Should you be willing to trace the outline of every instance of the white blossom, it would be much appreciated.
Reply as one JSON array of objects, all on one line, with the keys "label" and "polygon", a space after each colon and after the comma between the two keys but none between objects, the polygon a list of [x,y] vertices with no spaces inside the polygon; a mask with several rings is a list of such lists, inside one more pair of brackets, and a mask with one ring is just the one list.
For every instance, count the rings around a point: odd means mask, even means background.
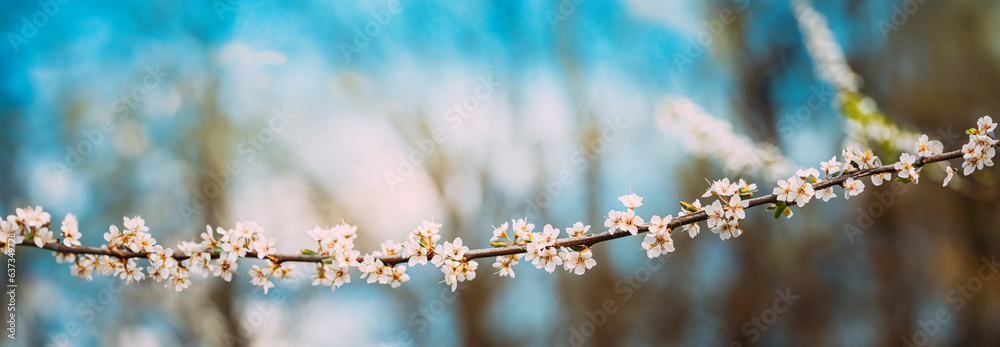
[{"label": "white blossom", "polygon": [[829,188],[822,189],[815,192],[815,196],[817,199],[821,199],[825,202],[826,202],[835,197],[836,197],[836,195],[833,191],[833,187],[827,187]]},{"label": "white blossom", "polygon": [[[180,292],[190,286],[190,282],[188,274],[188,270],[177,266],[174,270],[168,282],[167,287],[173,287],[175,291]],[[267,291],[267,288],[265,288],[265,295]],[[273,287],[273,284],[270,286]]]},{"label": "white blossom", "polygon": [[669,231],[668,226],[672,219],[672,215],[668,215],[662,218],[659,217],[659,216],[653,215],[650,221],[649,232],[652,233],[661,233]]},{"label": "white blossom", "polygon": [[979,134],[987,134],[990,136],[994,136],[994,131],[997,127],[997,123],[993,122],[992,118],[989,116],[985,116],[980,118],[977,122],[977,130]]},{"label": "white blossom", "polygon": [[745,219],[746,217],[744,209],[749,206],[749,200],[744,200],[738,195],[734,195],[729,199],[728,204],[729,209],[726,213],[726,218],[730,218]]},{"label": "white blossom", "polygon": [[253,265],[253,269],[250,270],[249,273],[251,277],[251,284],[259,287],[263,289],[265,294],[267,294],[268,290],[274,286],[273,282],[269,278],[270,274],[265,274],[264,270],[257,265]]},{"label": "white blossom", "polygon": [[897,170],[899,178],[905,178],[910,180],[917,184],[919,179],[919,175],[915,166],[914,168],[914,163],[917,157],[907,153],[903,153],[900,157],[899,162],[895,163],[893,167]]},{"label": "white blossom", "polygon": [[526,219],[520,219],[513,221],[513,228],[516,238],[520,240],[524,240],[529,238],[535,226],[527,222]]},{"label": "white blossom", "polygon": [[841,163],[838,162],[836,156],[834,156],[828,161],[821,163],[821,168],[824,173],[826,178],[828,179],[832,176],[836,175],[838,173],[842,170]]},{"label": "white blossom", "polygon": [[53,237],[53,232],[46,227],[42,227],[37,230],[33,239],[34,244],[41,249],[45,244],[51,243],[55,243],[58,241]]},{"label": "white blossom", "polygon": [[708,217],[707,223],[710,228],[716,228],[717,226],[725,221],[725,212],[722,205],[720,201],[716,200],[713,204],[705,207],[704,210]]},{"label": "white blossom", "polygon": [[849,199],[851,195],[852,196],[856,196],[862,193],[865,187],[864,183],[859,180],[854,180],[853,178],[849,178],[843,182],[843,186],[845,193],[845,199]]},{"label": "white blossom", "polygon": [[391,268],[389,275],[390,279],[390,284],[392,288],[397,288],[410,279],[409,275],[405,274],[406,266],[401,265]]},{"label": "white blossom", "polygon": [[727,240],[732,237],[737,237],[742,234],[742,230],[738,227],[739,225],[736,220],[729,220],[719,225],[717,229],[713,229],[714,233],[716,230],[722,240]]},{"label": "white blossom", "polygon": [[230,282],[232,278],[233,274],[235,274],[237,270],[238,266],[237,262],[231,261],[230,259],[222,258],[216,259],[216,264],[214,267],[212,272],[213,276],[221,277],[223,279],[228,282]]},{"label": "white blossom", "polygon": [[675,250],[671,238],[670,233],[648,233],[641,244],[642,249],[646,251],[648,257],[653,258],[657,257],[664,253],[672,252]]},{"label": "white blossom", "polygon": [[588,232],[590,228],[590,225],[585,225],[581,222],[577,222],[571,227],[566,228],[567,234],[571,237],[578,237],[582,236]]},{"label": "white blossom", "polygon": [[630,194],[619,197],[619,199],[623,204],[626,208],[633,209],[641,206],[643,198],[631,192]]},{"label": "white blossom", "polygon": [[494,262],[493,267],[499,270],[498,272],[501,277],[506,276],[513,278],[516,276],[511,266],[517,265],[519,259],[517,255],[505,255],[503,256],[498,256]]},{"label": "white blossom", "polygon": [[872,175],[871,178],[872,184],[875,186],[880,186],[886,181],[890,181],[892,178],[892,173],[890,172],[886,172],[884,173],[880,173]]},{"label": "white blossom", "polygon": [[563,265],[565,270],[575,273],[577,275],[582,275],[589,269],[590,269],[596,265],[596,260],[594,260],[592,251],[588,248],[578,252],[574,251],[565,251],[561,254],[564,261]]},{"label": "white blossom", "polygon": [[67,214],[62,222],[60,230],[62,230],[63,244],[67,246],[80,246],[81,244],[79,240],[82,235],[79,231],[79,225],[76,217],[72,214]]},{"label": "white blossom", "polygon": [[709,189],[701,197],[709,197],[713,195],[722,196],[729,196],[734,194],[738,191],[740,187],[736,184],[732,184],[728,178],[723,178],[723,179],[712,182]]},{"label": "white blossom", "polygon": [[922,134],[918,139],[914,150],[917,154],[917,155],[925,157],[935,155],[941,154],[943,151],[943,144],[939,141],[936,140],[928,141],[929,137],[925,134]]},{"label": "white blossom", "polygon": [[121,278],[126,280],[126,284],[130,284],[142,280],[145,276],[141,267],[138,267],[134,259],[129,259],[126,263],[121,272]]},{"label": "white blossom", "polygon": [[555,247],[547,247],[539,251],[538,257],[532,260],[532,264],[538,269],[544,269],[550,273],[554,271],[557,266],[562,265],[563,262]]},{"label": "white blossom", "polygon": [[451,260],[458,261],[463,260],[465,253],[469,251],[468,247],[464,246],[460,237],[458,237],[452,242],[446,242],[442,245],[438,245],[435,249],[435,254],[431,261],[436,266],[440,266],[447,260]]},{"label": "white blossom", "polygon": [[23,209],[17,207],[16,212],[17,220],[24,224],[28,229],[36,229],[50,225],[51,216],[48,212],[44,212],[41,206],[37,206],[34,208],[28,207]]},{"label": "white blossom", "polygon": [[[693,239],[700,231],[700,226],[696,223],[690,223],[682,225],[682,229],[688,232],[689,236]],[[696,212],[702,210],[701,204],[699,200],[695,200],[691,205],[693,206]],[[678,214],[678,218],[694,212],[690,212],[682,209]]]},{"label": "white blossom", "polygon": [[493,236],[489,241],[498,241],[504,239],[512,239],[508,236],[507,231],[509,226],[507,222],[505,222],[499,226],[501,227],[494,227]]}]

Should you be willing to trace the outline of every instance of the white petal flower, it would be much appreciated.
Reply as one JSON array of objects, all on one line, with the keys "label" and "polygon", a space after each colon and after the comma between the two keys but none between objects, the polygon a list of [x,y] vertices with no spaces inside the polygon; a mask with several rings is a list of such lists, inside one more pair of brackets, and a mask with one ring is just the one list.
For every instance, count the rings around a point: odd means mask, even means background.
[{"label": "white petal flower", "polygon": [[332,279],[332,283],[331,290],[334,290],[347,283],[351,283],[351,279],[349,271],[349,267],[338,266],[334,265],[329,265],[328,270],[328,276]]},{"label": "white petal flower", "polygon": [[94,271],[93,266],[86,263],[78,262],[70,265],[71,274],[76,277],[88,281],[92,281],[93,279],[92,275]]},{"label": "white petal flower", "polygon": [[646,235],[643,242],[641,243],[642,249],[646,250],[648,258],[654,258],[659,256],[664,253],[674,252],[675,249],[673,245],[671,237],[669,233],[651,233]]},{"label": "white petal flower", "polygon": [[644,221],[641,217],[635,214],[634,210],[628,209],[630,210],[625,211],[620,215],[619,222],[616,229],[627,231],[633,235],[636,235],[638,232],[638,226],[642,225]]},{"label": "white petal flower", "polygon": [[46,244],[59,242],[53,237],[53,232],[46,227],[42,227],[33,235],[35,235],[33,239],[34,243],[37,247],[42,248]]},{"label": "white petal flower", "polygon": [[445,277],[443,282],[451,287],[451,291],[454,292],[457,288],[458,281],[455,266],[459,265],[457,263],[452,261],[449,261],[441,266],[441,269]]},{"label": "white petal flower", "polygon": [[573,226],[566,229],[567,234],[571,237],[578,237],[582,236],[588,232],[590,228],[590,225],[585,225],[581,222],[576,222]]},{"label": "white petal flower", "polygon": [[129,259],[120,274],[122,279],[126,280],[126,284],[130,284],[142,280],[145,276],[141,267],[138,267],[134,259]]},{"label": "white petal flower", "polygon": [[732,237],[737,237],[741,235],[742,231],[739,227],[738,221],[734,219],[725,222],[719,225],[717,229],[713,229],[713,232],[717,232],[722,240],[727,240]]},{"label": "white petal flower", "polygon": [[588,248],[578,252],[564,250],[561,254],[564,261],[563,265],[565,270],[575,273],[577,275],[582,275],[589,269],[590,269],[596,265],[596,260],[593,259],[593,255],[591,250]]},{"label": "white petal flower", "polygon": [[791,179],[797,184],[797,188],[794,203],[795,201],[800,208],[810,201],[815,192],[813,187],[811,183],[795,178]]},{"label": "white petal flower", "polygon": [[28,207],[23,209],[18,207],[16,210],[16,220],[21,222],[28,229],[37,229],[43,227],[49,226],[50,222],[51,216],[48,212],[44,212],[41,206],[37,206],[34,208]]},{"label": "white petal flower", "polygon": [[145,222],[139,215],[131,219],[127,217],[123,217],[123,224],[126,230],[133,232],[148,232],[149,228],[145,226]]},{"label": "white petal flower", "polygon": [[79,226],[78,222],[76,218],[73,214],[67,214],[62,223],[61,228],[63,240],[63,244],[67,246],[81,246],[79,239],[82,235],[79,231]]},{"label": "white petal flower", "polygon": [[268,239],[260,238],[252,243],[252,246],[257,255],[258,259],[263,259],[269,255],[275,254],[275,247],[274,249],[275,240],[274,238]]},{"label": "white petal flower", "polygon": [[623,204],[626,208],[633,209],[642,205],[643,198],[633,193],[619,197],[619,199]]},{"label": "white petal flower", "polygon": [[[683,230],[688,232],[689,236],[693,239],[700,231],[700,226],[696,223],[690,223],[688,224],[682,225]],[[696,212],[702,210],[701,204],[699,200],[695,200],[692,204]],[[678,213],[678,218],[694,212],[692,212],[683,209]]]},{"label": "white petal flower", "polygon": [[997,123],[993,122],[992,118],[989,116],[985,116],[980,118],[977,122],[977,129],[979,134],[987,134],[990,136],[994,136],[993,132],[997,127]]},{"label": "white petal flower", "polygon": [[941,154],[943,151],[943,146],[941,142],[936,140],[928,141],[928,137],[926,134],[922,134],[918,139],[914,149],[917,154],[924,157]]},{"label": "white petal flower", "polygon": [[893,167],[897,170],[899,178],[905,178],[910,180],[917,184],[919,179],[919,175],[915,167],[914,168],[914,163],[917,157],[907,153],[903,153],[900,157],[899,162],[895,163]]},{"label": "white petal flower", "polygon": [[526,219],[520,219],[513,221],[513,228],[515,235],[515,237],[521,240],[525,240],[529,238],[534,228],[534,224],[527,223]]},{"label": "white petal flower", "polygon": [[273,282],[269,278],[270,274],[266,274],[264,270],[257,265],[253,265],[253,269],[250,270],[249,273],[251,277],[251,284],[252,284],[261,288],[264,290],[264,294],[267,294],[268,290],[274,286]]},{"label": "white petal flower", "polygon": [[614,233],[618,228],[621,221],[622,216],[624,213],[619,211],[611,210],[606,218],[605,227],[609,228],[609,233]]},{"label": "white petal flower", "polygon": [[405,274],[406,266],[400,265],[392,268],[389,275],[390,277],[390,284],[392,288],[397,288],[410,279],[409,275]]},{"label": "white petal flower", "polygon": [[661,218],[659,216],[653,215],[650,221],[649,232],[657,234],[667,232],[670,230],[668,226],[672,219],[671,215]]},{"label": "white petal flower", "polygon": [[890,172],[882,173],[872,175],[871,178],[872,184],[875,186],[880,186],[884,183],[882,182],[888,181],[892,179],[892,175]]},{"label": "white petal flower", "polygon": [[533,242],[538,244],[540,247],[544,247],[549,246],[555,243],[558,238],[561,230],[557,228],[553,228],[550,224],[546,224],[543,228],[543,232],[540,234],[533,234],[532,237]]},{"label": "white petal flower", "polygon": [[501,277],[506,276],[513,278],[516,276],[511,266],[518,264],[518,259],[517,255],[506,255],[504,256],[497,256],[495,264],[494,262],[493,267],[499,270],[499,274]]},{"label": "white petal flower", "polygon": [[832,176],[836,175],[838,173],[842,170],[841,163],[838,162],[835,156],[828,161],[821,163],[821,168],[824,173],[826,178],[828,179]]},{"label": "white petal flower", "polygon": [[702,197],[708,197],[713,195],[722,196],[729,196],[734,194],[738,191],[740,187],[736,184],[732,184],[728,178],[724,178],[720,180],[715,181],[711,184],[709,189],[704,193]]},{"label": "white petal flower", "polygon": [[553,272],[558,265],[562,265],[563,261],[555,247],[547,247],[538,251],[538,258],[533,259],[532,264],[538,269],[544,269],[549,273]]},{"label": "white petal flower", "polygon": [[172,286],[176,290],[174,291],[180,292],[190,286],[190,282],[188,272],[189,271],[183,268],[177,267],[171,275],[167,285],[168,288]]},{"label": "white petal flower", "polygon": [[713,204],[706,207],[704,209],[708,217],[708,221],[707,221],[709,228],[714,228],[718,225],[724,222],[725,218],[725,212],[722,205],[720,201],[716,200]]},{"label": "white petal flower", "polygon": [[508,227],[508,223],[504,222],[500,227],[494,227],[493,236],[489,241],[497,241],[503,239],[510,239],[507,233]]},{"label": "white petal flower", "polygon": [[854,180],[853,178],[849,178],[843,183],[843,187],[845,192],[845,199],[849,199],[851,195],[852,196],[856,196],[863,192],[865,187],[864,183],[859,180]]},{"label": "white petal flower", "polygon": [[796,174],[800,179],[805,180],[809,178],[810,176],[815,178],[819,178],[819,171],[812,167],[807,169],[805,168],[801,168],[797,170]]},{"label": "white petal flower", "polygon": [[744,200],[738,195],[734,195],[729,199],[729,203],[728,205],[729,209],[726,213],[726,218],[730,218],[745,219],[746,217],[744,209],[749,206],[749,200]]},{"label": "white petal flower", "polygon": [[829,201],[829,199],[836,197],[836,195],[833,191],[833,187],[827,187],[829,188],[822,189],[815,192],[815,196],[817,199],[821,199],[825,202]]},{"label": "white petal flower", "polygon": [[403,244],[398,244],[391,240],[387,240],[385,243],[380,244],[381,254],[387,256],[394,255],[398,255],[402,252],[403,248]]},{"label": "white petal flower", "polygon": [[738,192],[742,190],[744,190],[748,192],[752,192],[756,191],[758,185],[754,184],[748,184],[744,179],[740,179],[736,185],[737,186],[737,190]]},{"label": "white petal flower", "polygon": [[224,258],[220,258],[216,260],[216,265],[213,270],[212,274],[215,276],[220,277],[229,283],[231,281],[232,277],[236,272],[238,267],[238,263]]},{"label": "white petal flower", "polygon": [[[795,189],[789,183],[784,180],[780,180],[777,182],[778,186],[773,189],[773,194],[777,195],[777,200],[785,202],[789,201],[789,196],[794,200],[794,195]],[[712,227],[712,225],[709,226]]]}]

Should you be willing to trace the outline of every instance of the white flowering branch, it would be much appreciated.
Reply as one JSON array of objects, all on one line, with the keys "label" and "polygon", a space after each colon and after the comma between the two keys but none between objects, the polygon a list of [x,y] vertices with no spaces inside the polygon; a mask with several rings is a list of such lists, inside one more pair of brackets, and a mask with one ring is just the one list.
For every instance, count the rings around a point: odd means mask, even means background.
[{"label": "white flowering branch", "polygon": [[[883,165],[870,149],[863,152],[850,146],[843,151],[843,164],[835,158],[821,164],[822,174],[816,168],[800,169],[790,179],[779,181],[772,194],[755,197],[756,185],[744,182],[730,183],[728,178],[713,182],[703,197],[718,197],[717,201],[702,208],[700,201],[680,202],[682,209],[677,218],[653,216],[647,224],[633,210],[642,205],[642,198],[634,194],[619,197],[627,211],[611,211],[605,223],[608,231],[586,235],[590,227],[578,222],[566,230],[570,237],[558,238],[560,230],[546,224],[542,233],[532,232],[535,226],[522,219],[513,221],[512,233],[508,233],[508,222],[494,228],[491,248],[473,249],[463,246],[461,238],[438,245],[440,224],[425,221],[398,244],[391,240],[381,244],[381,250],[363,256],[353,249],[357,228],[346,223],[327,229],[317,227],[308,233],[317,243],[317,249],[303,249],[300,254],[278,254],[274,252],[274,239],[267,239],[256,222],[243,222],[228,230],[207,228],[200,243],[185,241],[175,250],[157,245],[140,217],[124,218],[124,231],[113,225],[104,236],[109,243],[99,248],[82,246],[76,218],[70,213],[62,223],[62,241],[54,237],[50,228],[50,216],[39,207],[22,209],[0,222],[4,238],[0,241],[7,255],[12,257],[14,245],[37,247],[55,252],[58,263],[71,262],[72,275],[91,281],[93,271],[120,277],[130,284],[147,276],[133,260],[147,258],[149,278],[165,281],[179,291],[189,287],[188,272],[211,274],[230,281],[236,270],[238,258],[268,259],[270,264],[265,270],[255,265],[250,272],[251,282],[267,291],[274,279],[292,277],[292,266],[282,265],[287,262],[315,263],[318,268],[312,285],[330,286],[332,290],[350,281],[350,267],[358,268],[370,283],[378,282],[396,287],[409,280],[404,262],[412,266],[429,262],[442,269],[446,282],[454,291],[458,282],[474,279],[478,264],[474,259],[498,257],[494,265],[501,276],[515,277],[513,269],[523,254],[538,268],[552,273],[558,265],[579,275],[596,265],[590,247],[601,242],[646,233],[642,246],[650,258],[674,251],[672,231],[680,227],[694,238],[699,232],[698,222],[707,221],[710,229],[724,240],[742,235],[738,221],[745,218],[745,209],[767,204],[776,217],[791,216],[791,205],[805,206],[813,197],[827,201],[834,197],[833,187],[841,186],[846,198],[860,194],[865,188],[860,178],[869,177],[875,186],[892,179],[905,183],[919,183],[920,168],[928,164],[962,158],[965,176],[991,165],[999,142],[992,137],[996,125],[988,115],[980,119],[976,127],[967,131],[970,140],[961,149],[942,153],[943,145],[922,135],[915,146],[916,156],[906,153],[893,165]],[[955,171],[947,165],[946,186]]]}]

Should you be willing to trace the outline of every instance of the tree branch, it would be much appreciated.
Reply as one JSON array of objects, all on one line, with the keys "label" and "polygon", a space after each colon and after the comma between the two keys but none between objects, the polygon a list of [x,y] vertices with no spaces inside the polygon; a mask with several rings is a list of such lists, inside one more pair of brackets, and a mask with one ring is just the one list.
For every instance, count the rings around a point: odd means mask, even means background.
[{"label": "tree branch", "polygon": [[[125,259],[134,258],[147,258],[150,252],[135,252],[83,246],[69,246],[59,243],[49,243],[40,248],[62,253],[104,255]],[[607,231],[595,234],[558,239],[553,247],[591,246],[598,243],[633,235],[629,232],[620,230],[613,233]],[[891,165],[885,165],[880,167],[850,172],[837,177],[812,184],[815,191],[839,185],[849,178],[860,178],[883,173],[895,173],[896,169]],[[466,260],[524,253],[528,250],[523,243],[504,247],[469,250],[464,256]],[[326,255],[274,254],[267,257],[277,263],[288,262],[296,262],[319,263],[331,257]],[[682,226],[707,220],[709,216],[702,210],[672,219],[667,226],[672,230]],[[961,149],[936,155],[918,158],[914,163],[914,167],[921,167],[927,164],[961,158],[963,154]],[[772,194],[750,199],[748,208],[777,202],[777,195]],[[392,265],[407,262],[408,258],[398,255],[374,257],[387,265]],[[179,261],[185,260],[190,257],[176,250],[174,258]],[[648,232],[650,223],[646,223],[638,227],[638,233]],[[33,242],[25,240],[19,246],[36,246]],[[256,253],[248,252],[245,258],[257,257]],[[211,258],[218,258],[220,254],[212,251]],[[359,256],[358,261],[363,261]]]}]

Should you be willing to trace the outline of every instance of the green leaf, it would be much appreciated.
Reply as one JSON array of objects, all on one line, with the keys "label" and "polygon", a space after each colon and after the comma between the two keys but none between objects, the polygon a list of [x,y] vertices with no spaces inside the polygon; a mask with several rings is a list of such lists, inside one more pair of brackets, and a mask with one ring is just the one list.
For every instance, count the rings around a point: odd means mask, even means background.
[{"label": "green leaf", "polygon": [[774,211],[776,209],[776,205],[773,203],[766,207],[766,211]]},{"label": "green leaf", "polygon": [[690,212],[697,212],[698,210],[698,208],[693,205],[693,204],[681,201],[680,204],[682,208],[683,209]]},{"label": "green leaf", "polygon": [[811,175],[806,179],[811,183],[816,183],[818,180],[815,176]]},{"label": "green leaf", "polygon": [[588,247],[581,245],[577,245],[579,246],[576,246],[568,247],[575,252],[581,252],[587,248]]},{"label": "green leaf", "polygon": [[301,249],[300,252],[304,255],[316,255],[319,254],[315,251],[308,249]]},{"label": "green leaf", "polygon": [[894,181],[900,182],[906,184],[911,182],[911,180],[907,178],[898,177],[894,179],[896,180]]},{"label": "green leaf", "polygon": [[35,236],[34,234],[27,234],[29,235],[25,236],[24,240],[27,241],[33,240]]},{"label": "green leaf", "polygon": [[330,257],[330,258],[323,259],[322,262],[324,264],[332,264],[332,263],[335,259],[334,257]]},{"label": "green leaf", "polygon": [[787,206],[785,202],[777,202],[774,211],[774,218],[779,218],[787,207]]},{"label": "green leaf", "polygon": [[851,161],[850,165],[856,169],[859,169],[860,168],[858,163],[854,161]]},{"label": "green leaf", "polygon": [[979,131],[975,128],[971,128],[965,131],[967,132],[964,132],[968,135],[974,135]]},{"label": "green leaf", "polygon": [[512,245],[507,241],[501,240],[497,240],[495,241],[491,241],[490,244],[493,247],[504,247]]},{"label": "green leaf", "polygon": [[428,248],[429,246],[427,243],[425,238],[424,237],[420,237],[418,243],[424,248]]},{"label": "green leaf", "polygon": [[216,253],[222,253],[223,249],[220,247],[216,247],[212,250]]}]

